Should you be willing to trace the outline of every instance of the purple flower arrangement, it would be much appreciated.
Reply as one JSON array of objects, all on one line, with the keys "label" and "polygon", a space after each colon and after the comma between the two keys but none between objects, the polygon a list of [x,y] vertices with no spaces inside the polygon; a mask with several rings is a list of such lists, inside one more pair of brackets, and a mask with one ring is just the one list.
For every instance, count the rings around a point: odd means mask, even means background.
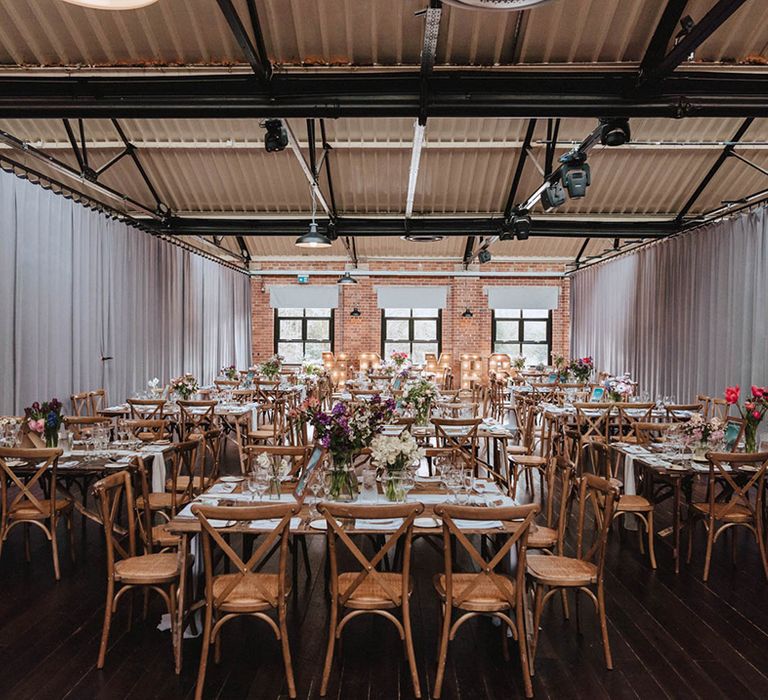
[{"label": "purple flower arrangement", "polygon": [[43,403],[35,402],[29,407],[25,408],[25,421],[27,426],[30,431],[45,436],[46,445],[50,447],[56,446],[58,442],[58,434],[62,419],[62,404],[57,398],[53,398]]}]

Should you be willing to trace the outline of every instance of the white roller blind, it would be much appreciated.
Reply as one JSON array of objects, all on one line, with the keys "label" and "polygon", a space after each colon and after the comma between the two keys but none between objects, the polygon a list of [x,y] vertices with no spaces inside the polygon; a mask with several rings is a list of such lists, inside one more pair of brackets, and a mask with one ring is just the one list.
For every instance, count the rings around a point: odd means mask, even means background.
[{"label": "white roller blind", "polygon": [[270,299],[271,308],[338,308],[338,287],[334,285],[296,285],[269,285]]},{"label": "white roller blind", "polygon": [[385,309],[412,308],[446,308],[448,286],[376,286],[379,308]]},{"label": "white roller blind", "polygon": [[484,290],[488,297],[488,304],[490,309],[554,309],[558,307],[559,287],[541,286],[502,286],[498,287],[485,287]]}]

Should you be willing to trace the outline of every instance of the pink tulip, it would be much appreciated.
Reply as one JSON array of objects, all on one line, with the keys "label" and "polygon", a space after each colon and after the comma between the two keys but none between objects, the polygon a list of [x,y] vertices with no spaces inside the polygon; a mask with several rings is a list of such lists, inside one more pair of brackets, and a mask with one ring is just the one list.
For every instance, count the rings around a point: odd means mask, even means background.
[{"label": "pink tulip", "polygon": [[735,404],[738,402],[740,394],[740,386],[733,386],[731,387],[727,387],[725,391],[725,398],[728,404]]},{"label": "pink tulip", "polygon": [[761,416],[760,412],[756,410],[754,411],[753,411],[752,415],[756,420],[760,420]]}]

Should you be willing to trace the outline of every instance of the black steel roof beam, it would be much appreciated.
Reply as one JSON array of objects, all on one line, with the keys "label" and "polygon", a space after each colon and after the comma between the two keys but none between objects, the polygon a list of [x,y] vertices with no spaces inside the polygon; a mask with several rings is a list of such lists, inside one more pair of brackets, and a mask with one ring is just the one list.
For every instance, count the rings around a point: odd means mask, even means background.
[{"label": "black steel roof beam", "polygon": [[74,154],[79,166],[81,173],[85,173],[85,163],[76,140],[74,133],[68,119],[63,119],[62,121]]},{"label": "black steel roof beam", "polygon": [[[265,60],[266,56],[260,55],[258,49],[254,46],[238,13],[231,0],[216,0],[226,20],[235,39],[256,76],[263,85],[268,85],[271,77],[271,66],[267,67]],[[258,19],[258,15],[249,7],[252,23],[254,18]]]},{"label": "black steel roof beam", "polygon": [[651,81],[662,79],[669,75],[696,49],[709,37],[747,1],[745,0],[719,0],[661,60],[646,67],[645,75],[641,80],[641,85]]},{"label": "black steel roof beam", "polygon": [[247,245],[243,236],[236,236],[236,240],[240,249],[243,261],[247,266],[251,261],[251,257]]},{"label": "black steel roof beam", "polygon": [[[66,78],[18,77],[0,78],[0,118],[201,118],[418,117],[420,109],[420,73],[385,73],[275,74],[270,92],[253,76],[236,75],[121,78],[86,77]],[[438,71],[431,74],[427,116],[446,117],[694,117],[768,116],[768,76],[765,71],[748,72],[714,72],[684,71],[673,73],[654,91],[636,91],[637,71],[583,71],[535,71],[481,72]]]},{"label": "black steel roof beam", "polygon": [[83,119],[78,119],[78,125],[81,145],[82,159],[87,170],[89,164],[88,159],[87,146],[87,142],[85,132],[85,127]]},{"label": "black steel roof beam", "polygon": [[266,79],[270,80],[272,76],[272,66],[268,54],[256,5],[254,0],[246,0],[249,15],[256,46]]},{"label": "black steel roof beam", "polygon": [[430,93],[430,80],[435,63],[440,24],[442,13],[442,4],[440,0],[430,0],[429,6],[424,13],[425,17],[424,29],[420,59],[419,111],[418,118],[419,125],[424,126],[427,120],[427,109]]},{"label": "black steel roof beam", "polygon": [[337,209],[335,195],[331,173],[329,155],[332,148],[328,142],[327,137],[324,119],[320,119],[320,130],[323,150],[325,155],[323,159],[323,163],[325,170],[327,182],[331,212],[333,220],[337,218]]},{"label": "black steel roof beam", "polygon": [[[546,148],[546,154],[545,171],[547,177],[553,172],[554,166],[554,159],[560,127],[560,119],[558,118],[552,124],[552,119],[549,120],[547,141]],[[552,127],[550,131],[550,123]]]},{"label": "black steel roof beam", "polygon": [[577,268],[580,265],[581,259],[591,239],[591,238],[587,237],[584,241],[578,252],[574,262]]},{"label": "black steel roof beam", "polygon": [[318,175],[316,141],[315,119],[306,119],[309,160],[309,164],[312,175],[315,181],[317,181]]},{"label": "black steel roof beam", "polygon": [[728,155],[748,165],[759,172],[763,174],[768,176],[768,169],[766,169],[743,156],[734,150],[731,150]]},{"label": "black steel roof beam", "polygon": [[537,119],[531,119],[528,124],[522,147],[517,162],[515,171],[508,195],[504,210],[504,217],[508,219],[512,212],[519,187],[535,129]]},{"label": "black steel roof beam", "polygon": [[753,121],[751,117],[744,120],[732,138],[725,147],[697,187],[685,203],[676,217],[676,221],[680,224],[686,215],[698,199],[707,186],[728,158],[736,145],[744,135]]},{"label": "black steel roof beam", "polygon": [[97,177],[105,172],[129,154],[130,150],[126,148],[126,149],[116,155],[95,171]]},{"label": "black steel roof beam", "polygon": [[111,121],[120,138],[123,142],[127,153],[133,162],[145,184],[156,202],[157,211],[161,213],[167,213],[168,208],[164,204],[143,166],[136,152],[136,148],[128,139],[117,119],[112,119]]},{"label": "black steel roof beam", "polygon": [[475,238],[475,236],[467,236],[463,258],[463,263],[466,268],[473,258],[473,253]]},{"label": "black steel roof beam", "polygon": [[651,69],[662,61],[687,4],[688,0],[668,0],[667,4],[651,39],[640,65],[638,80],[642,84]]}]

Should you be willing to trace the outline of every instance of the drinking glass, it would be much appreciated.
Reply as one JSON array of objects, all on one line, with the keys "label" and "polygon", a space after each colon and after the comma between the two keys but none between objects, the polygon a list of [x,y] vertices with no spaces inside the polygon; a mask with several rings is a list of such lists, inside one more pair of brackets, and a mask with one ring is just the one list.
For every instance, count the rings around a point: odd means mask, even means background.
[{"label": "drinking glass", "polygon": [[370,502],[374,502],[377,500],[378,492],[376,478],[376,469],[372,467],[367,467],[362,470],[362,486],[360,496],[360,500]]},{"label": "drinking glass", "polygon": [[477,495],[482,504],[486,504],[486,498],[488,482],[484,479],[477,477],[473,479],[473,483],[472,487],[474,491]]},{"label": "drinking glass", "polygon": [[415,487],[415,475],[414,470],[410,469],[404,470],[401,482],[401,487],[403,491],[404,497],[407,502],[408,495]]},{"label": "drinking glass", "polygon": [[256,500],[256,497],[259,492],[259,483],[257,473],[252,471],[248,473],[245,484],[247,490],[251,495],[251,500]]}]

